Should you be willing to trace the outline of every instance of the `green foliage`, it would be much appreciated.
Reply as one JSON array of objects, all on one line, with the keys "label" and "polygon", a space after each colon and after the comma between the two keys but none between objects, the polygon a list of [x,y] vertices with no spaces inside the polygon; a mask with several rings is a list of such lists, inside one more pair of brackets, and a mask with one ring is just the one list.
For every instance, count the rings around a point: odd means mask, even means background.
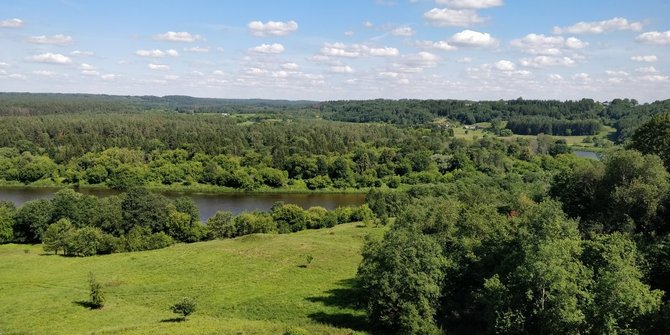
[{"label": "green foliage", "polygon": [[272,218],[276,223],[280,233],[295,232],[306,229],[309,221],[308,214],[303,209],[296,205],[292,204],[283,204],[272,209]]},{"label": "green foliage", "polygon": [[90,305],[94,308],[98,309],[103,307],[106,299],[102,284],[98,281],[93,273],[89,273],[89,287]]},{"label": "green foliage", "polygon": [[630,144],[631,148],[639,151],[645,154],[654,154],[659,156],[663,161],[666,169],[670,170],[670,113],[655,116],[649,121],[637,129],[632,136],[632,140]]},{"label": "green foliage", "polygon": [[0,244],[10,242],[14,240],[14,237],[16,209],[12,203],[0,202]]},{"label": "green foliage", "polygon": [[53,213],[54,209],[53,202],[45,199],[39,199],[26,202],[20,207],[18,209],[16,213],[14,230],[15,240],[25,243],[32,243],[42,241],[44,235],[49,225],[52,221]]},{"label": "green foliage", "polygon": [[44,251],[48,252],[53,251],[56,255],[60,249],[65,253],[68,246],[67,242],[72,233],[74,228],[69,220],[64,218],[57,221],[49,226],[46,230],[42,239],[44,246]]},{"label": "green foliage", "polygon": [[197,305],[194,299],[187,297],[182,298],[182,299],[170,306],[170,309],[173,313],[182,315],[184,321],[188,319],[186,318],[197,310]]},{"label": "green foliage", "polygon": [[216,238],[220,239],[225,238],[231,238],[236,236],[237,232],[233,219],[234,217],[232,213],[227,211],[218,211],[212,217],[208,219],[207,224],[208,230],[212,238]]}]

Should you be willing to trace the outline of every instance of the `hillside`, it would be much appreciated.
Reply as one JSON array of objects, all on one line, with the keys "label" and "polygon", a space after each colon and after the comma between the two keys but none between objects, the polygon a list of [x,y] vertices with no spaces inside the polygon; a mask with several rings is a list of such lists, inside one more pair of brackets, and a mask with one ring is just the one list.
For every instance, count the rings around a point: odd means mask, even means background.
[{"label": "hillside", "polygon": [[[170,334],[179,333],[198,334],[282,334],[288,327],[299,326],[315,334],[351,334],[352,330],[364,332],[366,328],[365,314],[351,305],[352,295],[348,281],[354,277],[360,260],[360,251],[365,235],[381,235],[384,229],[360,227],[355,224],[346,224],[329,229],[313,230],[284,235],[252,235],[232,240],[221,240],[190,244],[181,244],[161,250],[79,258],[72,258],[44,254],[40,245],[0,245],[0,316],[0,334]],[[102,310],[90,310],[84,306],[88,298],[88,272],[93,272],[104,285],[108,302]],[[194,297],[198,303],[198,311],[185,322],[177,322],[168,307],[182,296]],[[314,260],[306,267],[306,255],[312,255]]]}]

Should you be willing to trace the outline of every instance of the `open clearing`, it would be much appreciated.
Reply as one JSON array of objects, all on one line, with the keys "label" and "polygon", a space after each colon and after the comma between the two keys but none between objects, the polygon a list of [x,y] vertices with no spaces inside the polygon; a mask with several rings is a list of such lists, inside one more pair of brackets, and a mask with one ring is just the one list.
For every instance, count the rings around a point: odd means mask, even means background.
[{"label": "open clearing", "polygon": [[[344,224],[330,229],[310,230],[284,235],[251,235],[231,240],[221,240],[190,244],[180,244],[161,250],[79,258],[43,254],[41,245],[0,245],[0,334],[235,334],[281,334],[290,326],[297,326],[315,334],[349,334],[368,331],[364,312],[352,304],[356,295],[350,284],[361,258],[360,251],[366,234],[381,235],[385,229],[364,227],[356,224]],[[104,287],[107,299],[105,307],[99,310],[90,310],[85,306],[88,299],[88,272],[93,272]],[[169,311],[169,306],[183,296],[195,297],[199,309],[185,322],[178,322],[175,314]],[[313,261],[307,266],[307,255],[313,256]]]}]

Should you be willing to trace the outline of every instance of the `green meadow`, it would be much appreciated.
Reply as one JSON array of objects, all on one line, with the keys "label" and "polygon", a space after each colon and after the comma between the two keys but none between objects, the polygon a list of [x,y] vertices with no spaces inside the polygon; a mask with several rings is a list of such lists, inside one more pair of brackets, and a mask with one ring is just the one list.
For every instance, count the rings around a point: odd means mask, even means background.
[{"label": "green meadow", "polygon": [[[333,228],[307,231],[283,235],[250,235],[235,239],[176,245],[165,249],[141,252],[77,258],[43,253],[41,245],[30,246],[13,244],[0,246],[0,334],[282,334],[291,327],[299,327],[311,334],[365,334],[370,331],[363,310],[354,304],[356,293],[351,284],[361,259],[360,252],[366,235],[383,235],[383,228],[364,227],[358,224],[344,224]],[[102,309],[88,309],[88,273],[93,272],[103,286],[107,301]],[[192,297],[198,302],[197,311],[184,322],[169,310],[169,306],[183,297]]]}]

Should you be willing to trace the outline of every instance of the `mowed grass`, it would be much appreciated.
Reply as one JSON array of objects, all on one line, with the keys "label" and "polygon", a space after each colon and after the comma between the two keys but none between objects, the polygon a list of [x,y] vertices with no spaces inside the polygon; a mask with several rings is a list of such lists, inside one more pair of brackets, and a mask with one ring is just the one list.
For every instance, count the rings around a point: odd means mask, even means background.
[{"label": "mowed grass", "polygon": [[[0,334],[282,334],[289,326],[301,327],[314,334],[349,334],[368,331],[364,312],[354,305],[355,293],[349,286],[361,259],[360,253],[366,234],[381,235],[385,229],[365,227],[354,224],[345,224],[329,229],[311,230],[285,235],[250,235],[236,239],[177,245],[161,250],[79,258],[45,255],[41,246],[0,245]],[[100,310],[87,309],[89,272],[93,272],[104,287],[108,303]],[[169,306],[183,296],[195,297],[199,309],[185,322],[178,322],[175,315],[169,311]],[[313,255],[313,261],[307,266],[306,255]]]}]

